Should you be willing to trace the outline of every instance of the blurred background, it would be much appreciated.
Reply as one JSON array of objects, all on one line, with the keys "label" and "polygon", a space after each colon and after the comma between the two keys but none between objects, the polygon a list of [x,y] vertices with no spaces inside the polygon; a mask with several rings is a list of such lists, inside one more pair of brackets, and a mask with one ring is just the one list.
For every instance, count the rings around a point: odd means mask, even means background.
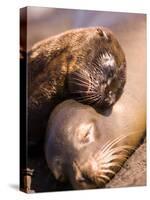
[{"label": "blurred background", "polygon": [[[38,41],[65,31],[69,29],[84,27],[95,26],[105,26],[109,28],[113,31],[117,33],[121,30],[126,32],[130,31],[126,28],[127,23],[130,28],[135,29],[136,22],[140,23],[144,23],[145,21],[145,15],[143,14],[121,13],[117,12],[91,11],[85,10],[63,9],[52,8],[38,7],[28,7],[27,10],[27,49],[30,49],[33,44]],[[23,43],[25,35],[23,28],[21,28],[21,33],[22,43]],[[22,16],[22,22],[24,21],[25,21],[25,9],[24,12]],[[26,23],[21,23],[23,27]]]}]

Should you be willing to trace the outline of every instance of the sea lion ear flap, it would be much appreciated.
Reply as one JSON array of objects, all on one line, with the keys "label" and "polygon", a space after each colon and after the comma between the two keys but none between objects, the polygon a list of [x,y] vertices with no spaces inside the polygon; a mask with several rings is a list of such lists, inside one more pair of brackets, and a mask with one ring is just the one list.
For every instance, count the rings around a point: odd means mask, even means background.
[{"label": "sea lion ear flap", "polygon": [[108,41],[110,41],[110,35],[107,35],[109,34],[105,32],[107,31],[103,30],[103,28],[98,28],[96,29],[100,37]]}]

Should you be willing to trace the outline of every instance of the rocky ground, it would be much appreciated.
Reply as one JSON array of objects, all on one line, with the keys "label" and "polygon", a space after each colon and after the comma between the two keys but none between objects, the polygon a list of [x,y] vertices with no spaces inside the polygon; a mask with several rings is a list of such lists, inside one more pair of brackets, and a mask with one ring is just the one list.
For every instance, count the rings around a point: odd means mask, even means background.
[{"label": "rocky ground", "polygon": [[116,175],[107,185],[106,187],[109,188],[123,187],[136,186],[142,186],[146,185],[146,142],[140,145],[140,146],[132,155],[127,161],[122,168]]}]

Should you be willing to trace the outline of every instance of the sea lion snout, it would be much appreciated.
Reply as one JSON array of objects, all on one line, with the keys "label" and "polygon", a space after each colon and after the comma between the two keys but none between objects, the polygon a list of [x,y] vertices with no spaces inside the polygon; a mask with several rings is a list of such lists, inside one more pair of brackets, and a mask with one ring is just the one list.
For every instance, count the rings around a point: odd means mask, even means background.
[{"label": "sea lion snout", "polygon": [[[93,152],[90,156],[90,152],[88,155],[79,153],[80,155],[81,161],[80,159],[76,159],[72,164],[73,172],[69,178],[74,188],[79,189],[88,189],[93,188],[104,187],[106,183],[110,180],[115,173],[110,166],[111,166],[110,162],[107,167],[107,164],[104,162],[106,162],[100,151],[96,151],[93,149],[90,150]],[[95,144],[94,144],[95,146],[97,145]],[[117,164],[116,165],[118,168]],[[83,157],[83,161],[82,159]]]},{"label": "sea lion snout", "polygon": [[[91,188],[104,187],[111,179],[121,167],[131,153],[134,149],[135,148],[131,145],[126,144],[126,140],[128,136],[120,135],[120,136],[110,140],[106,140],[103,145],[97,145],[97,142],[94,142],[93,146],[95,146],[95,148],[88,148],[90,145],[86,147],[89,149],[89,154],[79,152],[80,158],[82,159],[77,159],[73,162],[73,166],[74,172],[71,176],[70,179],[75,189],[87,189]],[[99,144],[101,144],[101,142],[99,139]]]}]

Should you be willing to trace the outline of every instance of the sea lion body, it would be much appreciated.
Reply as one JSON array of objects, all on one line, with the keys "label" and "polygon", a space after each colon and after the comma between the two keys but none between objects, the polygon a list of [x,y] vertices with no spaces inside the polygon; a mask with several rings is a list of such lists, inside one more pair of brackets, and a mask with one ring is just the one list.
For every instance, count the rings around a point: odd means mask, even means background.
[{"label": "sea lion body", "polygon": [[87,28],[71,30],[38,43],[28,52],[28,114],[29,143],[36,143],[43,137],[49,114],[56,105],[66,99],[73,98],[83,103],[92,105],[93,106],[97,106],[102,109],[110,107],[117,101],[122,94],[126,79],[126,62],[124,53],[119,43],[111,31],[105,28],[99,27],[92,28]]},{"label": "sea lion body", "polygon": [[145,121],[146,116],[145,99],[142,95],[137,99],[133,94],[125,93],[118,102],[114,105],[112,113],[109,116],[100,114],[94,110],[91,106],[81,104],[73,100],[68,100],[60,104],[54,109],[48,123],[47,134],[45,142],[45,154],[48,165],[57,180],[64,181],[65,179],[69,179],[75,189],[82,189],[102,187],[111,179],[120,168],[129,155],[136,149],[144,135],[146,126]]},{"label": "sea lion body", "polygon": [[90,106],[79,103],[73,100],[69,100],[62,103],[57,106],[52,113],[48,122],[47,135],[45,141],[45,154],[48,165],[50,169],[53,173],[56,179],[62,181],[66,179],[69,179],[75,189],[82,189],[102,187],[107,183],[120,168],[129,155],[133,152],[140,143],[145,134],[146,124],[146,63],[145,40],[142,33],[135,36],[143,45],[140,54],[134,41],[130,43],[131,51],[128,44],[124,44],[127,56],[128,65],[127,72],[127,81],[124,89],[124,93],[113,107],[112,112],[105,112],[101,115],[97,107],[97,111]]}]

